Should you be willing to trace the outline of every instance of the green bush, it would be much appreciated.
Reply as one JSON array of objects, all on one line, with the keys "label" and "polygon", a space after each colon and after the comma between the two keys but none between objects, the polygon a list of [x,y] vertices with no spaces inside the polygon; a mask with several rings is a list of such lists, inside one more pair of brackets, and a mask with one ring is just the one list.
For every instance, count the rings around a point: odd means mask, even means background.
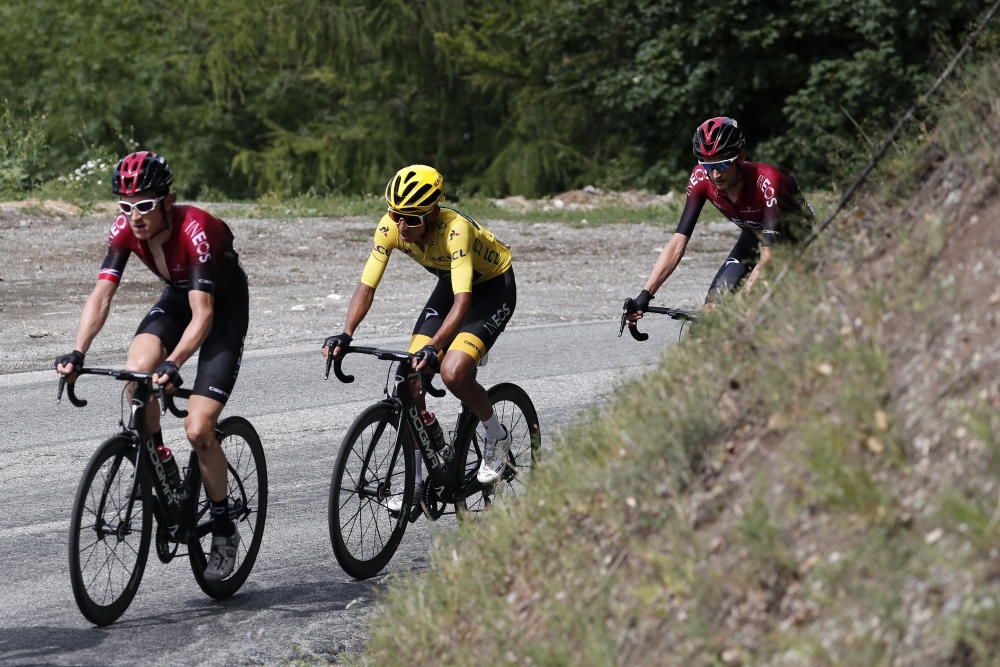
[{"label": "green bush", "polygon": [[44,116],[34,115],[23,118],[15,116],[5,100],[3,111],[0,115],[0,196],[7,198],[19,198],[24,196],[41,181],[48,146],[43,128]]}]

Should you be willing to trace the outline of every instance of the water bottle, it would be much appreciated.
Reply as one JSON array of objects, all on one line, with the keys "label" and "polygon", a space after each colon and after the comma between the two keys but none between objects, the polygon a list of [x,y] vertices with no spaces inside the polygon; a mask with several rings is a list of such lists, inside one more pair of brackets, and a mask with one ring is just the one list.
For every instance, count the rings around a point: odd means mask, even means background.
[{"label": "water bottle", "polygon": [[172,489],[176,491],[180,488],[181,484],[179,469],[172,453],[170,449],[165,446],[161,446],[156,448],[169,484]]},{"label": "water bottle", "polygon": [[430,440],[431,449],[436,452],[440,460],[441,469],[446,469],[449,465],[453,457],[453,450],[449,443],[447,442],[442,429],[434,414],[425,410],[421,414],[422,420],[427,430]]}]

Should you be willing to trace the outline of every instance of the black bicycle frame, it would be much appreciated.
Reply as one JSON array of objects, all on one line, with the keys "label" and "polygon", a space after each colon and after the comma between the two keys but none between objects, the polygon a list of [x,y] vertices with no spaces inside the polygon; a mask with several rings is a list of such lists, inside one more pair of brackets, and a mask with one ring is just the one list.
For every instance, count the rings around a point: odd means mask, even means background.
[{"label": "black bicycle frame", "polygon": [[[327,379],[332,364],[339,380],[346,383],[354,382],[354,376],[344,374],[341,365],[343,356],[349,353],[369,354],[381,360],[398,362],[395,372],[393,392],[384,400],[400,418],[397,430],[397,439],[388,470],[393,470],[400,451],[417,450],[421,453],[436,485],[444,488],[439,499],[445,502],[454,502],[482,490],[483,486],[476,481],[471,487],[466,479],[460,485],[455,482],[455,467],[460,457],[456,448],[452,461],[444,472],[444,479],[440,479],[435,471],[441,469],[431,465],[430,457],[439,455],[430,447],[430,436],[420,415],[410,390],[411,383],[419,376],[423,390],[435,397],[443,397],[446,392],[433,386],[430,375],[416,373],[410,366],[411,354],[377,348],[347,346],[340,357],[328,356],[326,367]],[[457,441],[457,436],[465,432],[474,416],[464,403],[455,427],[456,439],[452,445],[466,445]],[[366,479],[361,479],[364,494],[380,498],[388,496],[388,489],[368,487]],[[373,450],[369,448],[362,470],[367,472]],[[382,435],[379,431],[373,441]]]},{"label": "black bicycle frame", "polygon": [[[125,517],[125,525],[129,525],[143,474],[149,475],[157,502],[153,502],[153,510],[159,524],[167,527],[172,537],[179,541],[186,538],[192,526],[186,525],[186,518],[194,514],[185,510],[196,494],[188,493],[186,498],[171,487],[151,434],[147,431],[145,416],[148,401],[152,395],[152,374],[108,369],[81,368],[77,374],[109,375],[119,380],[135,382],[135,389],[131,398],[128,423],[123,425],[125,434],[136,445],[135,475]],[[173,397],[190,398],[190,390],[177,389],[173,396],[166,393],[162,387],[157,387],[164,414],[168,410],[176,416],[182,418],[188,413],[175,407]],[[77,407],[87,406],[87,401],[76,397],[74,383],[67,383],[65,377],[60,377],[58,396],[59,400],[65,387],[70,402]],[[99,516],[103,516],[103,500],[108,489],[104,488]],[[194,464],[196,457],[192,452],[190,463]],[[107,485],[114,478],[113,474],[108,476]],[[118,461],[113,472],[117,472]]]}]

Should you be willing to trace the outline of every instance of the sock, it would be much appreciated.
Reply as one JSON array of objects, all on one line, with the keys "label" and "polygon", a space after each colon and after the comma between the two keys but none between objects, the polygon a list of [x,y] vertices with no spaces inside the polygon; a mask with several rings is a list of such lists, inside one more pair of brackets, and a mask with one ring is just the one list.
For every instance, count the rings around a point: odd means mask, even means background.
[{"label": "sock", "polygon": [[236,529],[234,524],[228,514],[228,499],[224,498],[220,501],[211,500],[211,506],[210,510],[213,521],[213,534],[225,537],[233,535]]},{"label": "sock", "polygon": [[163,440],[162,430],[158,430],[152,434],[152,438],[154,443],[154,446],[158,449],[164,446],[164,438]]},{"label": "sock", "polygon": [[486,435],[491,439],[497,440],[505,437],[507,433],[506,430],[497,418],[495,411],[489,419],[482,422],[486,431]]}]

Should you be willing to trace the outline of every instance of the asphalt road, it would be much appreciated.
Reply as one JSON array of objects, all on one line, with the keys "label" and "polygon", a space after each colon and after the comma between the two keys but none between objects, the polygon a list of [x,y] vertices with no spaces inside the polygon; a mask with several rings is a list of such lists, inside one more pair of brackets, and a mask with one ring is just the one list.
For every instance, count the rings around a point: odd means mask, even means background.
[{"label": "asphalt road", "polygon": [[[138,595],[120,620],[108,628],[93,628],[77,611],[70,587],[67,560],[68,518],[81,472],[97,444],[116,430],[120,411],[120,384],[106,378],[84,377],[77,386],[79,395],[91,401],[85,410],[55,403],[55,373],[37,372],[0,375],[0,635],[0,664],[237,664],[283,661],[300,656],[330,656],[362,646],[373,602],[384,584],[384,576],[360,583],[342,573],[331,551],[326,521],[329,478],[339,442],[355,414],[381,396],[387,365],[365,357],[350,357],[344,368],[359,378],[352,386],[323,380],[319,351],[311,345],[247,352],[235,395],[223,414],[239,414],[251,419],[265,443],[269,476],[270,505],[263,542],[256,566],[244,588],[230,600],[216,602],[199,591],[184,557],[164,566],[151,553]],[[651,315],[642,323],[652,336],[645,344],[617,337],[617,321],[512,328],[501,337],[480,377],[484,385],[513,380],[530,392],[539,413],[545,450],[554,447],[554,437],[589,408],[600,405],[619,382],[639,374],[677,334],[677,323]],[[425,554],[438,533],[458,529],[449,516],[434,524],[423,519],[410,526],[387,574],[426,568]],[[186,451],[179,420],[164,421],[165,439],[177,452]],[[458,409],[451,397],[428,402],[447,425]],[[405,347],[405,340],[358,340],[359,344]]]}]

